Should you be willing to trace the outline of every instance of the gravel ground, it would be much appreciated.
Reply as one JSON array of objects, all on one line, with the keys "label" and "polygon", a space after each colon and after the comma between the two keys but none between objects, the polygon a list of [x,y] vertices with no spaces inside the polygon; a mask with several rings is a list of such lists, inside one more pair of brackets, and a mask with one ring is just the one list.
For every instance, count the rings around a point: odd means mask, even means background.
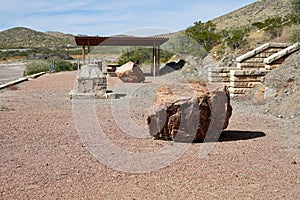
[{"label": "gravel ground", "polygon": [[[179,147],[183,145],[172,142],[154,140],[145,134],[141,134],[142,138],[137,138],[134,131],[128,134],[128,130],[136,130],[136,127],[143,127],[148,104],[153,100],[153,90],[157,85],[157,80],[148,77],[145,84],[118,84],[117,78],[109,78],[108,83],[110,88],[116,92],[116,100],[98,100],[84,104],[74,104],[69,98],[68,93],[72,88],[75,77],[75,72],[63,72],[65,73],[48,74],[34,80],[23,83],[15,87],[0,91],[0,104],[1,108],[0,117],[0,160],[0,199],[299,199],[300,195],[300,127],[299,118],[279,118],[264,112],[263,106],[245,104],[240,102],[232,101],[233,107],[233,114],[228,129],[221,134],[220,141],[215,143],[205,143],[185,144],[189,147],[178,159],[159,170],[155,170],[144,173],[132,173],[127,170],[119,171],[112,167],[107,166],[99,159],[103,155],[91,154],[93,145],[86,143],[89,139],[80,134],[80,120],[93,124],[92,115],[85,110],[77,115],[78,106],[82,109],[92,103],[94,107],[96,121],[104,131],[106,136],[103,140],[109,139],[117,147],[136,153],[144,153],[157,151],[163,147]],[[203,154],[202,148],[213,147],[207,154]],[[94,127],[87,125],[83,132]],[[130,119],[121,120],[129,113]],[[130,105],[127,113],[125,105]],[[157,159],[158,164],[164,160]],[[99,141],[94,146],[101,145]],[[134,166],[145,164],[141,162]],[[111,158],[116,159],[112,153]],[[120,162],[120,167],[125,163]],[[119,158],[122,162],[125,158]],[[199,157],[200,153],[205,156]]]}]

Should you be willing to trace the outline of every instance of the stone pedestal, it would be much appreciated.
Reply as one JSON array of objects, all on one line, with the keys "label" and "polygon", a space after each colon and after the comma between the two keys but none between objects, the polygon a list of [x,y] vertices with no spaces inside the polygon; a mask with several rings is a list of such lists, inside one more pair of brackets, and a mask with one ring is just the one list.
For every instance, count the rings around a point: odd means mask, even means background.
[{"label": "stone pedestal", "polygon": [[98,65],[94,65],[90,64],[92,65],[87,65],[83,66],[81,70],[78,72],[77,77],[77,89],[70,92],[70,98],[100,98],[104,99],[109,98],[114,98],[114,94],[112,92],[108,92],[107,89],[107,79],[105,75],[103,74]]}]

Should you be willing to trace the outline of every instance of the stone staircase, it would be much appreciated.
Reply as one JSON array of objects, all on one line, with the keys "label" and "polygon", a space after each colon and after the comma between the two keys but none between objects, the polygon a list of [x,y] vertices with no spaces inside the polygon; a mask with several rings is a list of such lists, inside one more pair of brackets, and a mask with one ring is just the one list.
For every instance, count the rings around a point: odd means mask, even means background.
[{"label": "stone staircase", "polygon": [[237,67],[219,67],[209,68],[209,72],[208,77],[210,83],[223,83],[229,87],[230,95],[233,97],[237,96],[241,96],[249,92],[254,88],[258,87],[263,94],[264,90],[264,85],[263,87],[264,76],[270,71],[281,65],[284,60],[290,55],[300,49],[300,43],[296,43],[292,45],[285,43],[267,43],[250,51],[245,54],[240,56],[236,59],[237,61]]}]

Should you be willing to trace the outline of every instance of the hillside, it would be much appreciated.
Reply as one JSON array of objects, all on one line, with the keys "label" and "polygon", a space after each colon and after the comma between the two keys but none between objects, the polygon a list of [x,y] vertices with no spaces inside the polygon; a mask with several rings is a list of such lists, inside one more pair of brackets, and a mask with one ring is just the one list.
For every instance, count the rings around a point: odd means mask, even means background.
[{"label": "hillside", "polygon": [[248,25],[253,23],[256,22],[264,21],[266,19],[270,17],[279,16],[284,16],[290,13],[291,13],[291,1],[289,0],[260,0],[254,3],[253,3],[234,11],[227,14],[219,17],[212,20],[212,22],[216,24],[218,29],[226,29],[235,27],[239,27],[244,25]]},{"label": "hillside", "polygon": [[27,28],[21,27],[17,27],[15,28],[10,29],[0,32],[0,48],[27,48],[48,47],[55,47],[66,46],[69,44],[75,44],[74,38],[69,35],[49,33],[45,33],[32,30]]},{"label": "hillside", "polygon": [[58,38],[62,38],[72,40],[74,40],[74,35],[70,34],[66,34],[61,32],[55,31],[48,31],[44,33],[47,34],[51,36],[57,37]]}]

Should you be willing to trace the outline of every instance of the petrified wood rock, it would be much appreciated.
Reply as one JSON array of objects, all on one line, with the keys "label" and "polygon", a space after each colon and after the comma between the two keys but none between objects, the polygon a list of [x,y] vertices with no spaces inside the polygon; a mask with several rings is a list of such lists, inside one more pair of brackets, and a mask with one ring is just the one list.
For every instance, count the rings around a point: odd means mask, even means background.
[{"label": "petrified wood rock", "polygon": [[123,82],[133,83],[137,83],[145,81],[145,77],[142,71],[139,67],[139,66],[134,63],[134,62],[131,61],[127,63],[118,68],[115,73]]},{"label": "petrified wood rock", "polygon": [[147,121],[149,128],[150,135],[156,139],[175,140],[188,142],[197,141],[203,141],[206,137],[206,140],[215,141],[217,140],[222,130],[227,128],[232,112],[232,108],[230,104],[230,96],[227,87],[217,88],[208,88],[206,84],[201,83],[184,83],[186,84],[172,85],[168,85],[157,89],[155,101],[149,110]]}]

